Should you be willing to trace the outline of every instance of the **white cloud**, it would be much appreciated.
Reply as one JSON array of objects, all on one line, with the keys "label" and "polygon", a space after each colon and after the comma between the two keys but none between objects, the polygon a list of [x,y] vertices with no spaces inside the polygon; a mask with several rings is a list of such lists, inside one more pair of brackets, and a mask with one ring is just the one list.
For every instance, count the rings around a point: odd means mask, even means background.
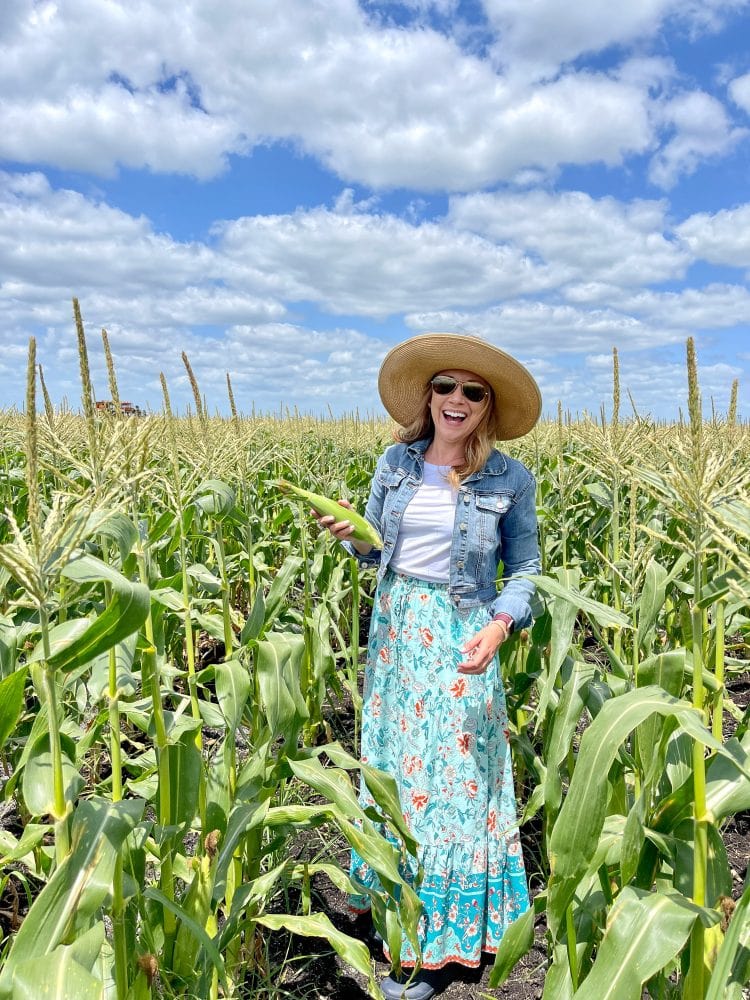
[{"label": "white cloud", "polygon": [[636,0],[623,4],[612,4],[610,0],[581,0],[573,5],[565,0],[483,0],[483,6],[501,38],[496,47],[496,57],[506,66],[517,64],[533,67],[536,74],[553,73],[560,65],[584,53],[598,51],[615,44],[623,44],[654,32],[665,15],[677,6],[676,0]]},{"label": "white cloud", "polygon": [[506,241],[524,251],[538,256],[557,270],[563,280],[582,280],[620,285],[655,283],[681,276],[689,260],[686,249],[665,236],[667,206],[665,202],[637,200],[624,204],[610,197],[595,199],[582,192],[551,193],[536,191],[523,194],[479,194],[451,199],[449,218],[458,227],[472,230],[497,241]]},{"label": "white cloud", "polygon": [[520,251],[431,221],[413,225],[390,215],[345,214],[321,208],[286,215],[246,217],[217,227],[218,245],[236,282],[260,269],[266,277],[276,276],[276,291],[288,300],[320,302],[333,312],[385,316],[406,310],[416,310],[439,301],[445,305],[478,304],[521,291],[531,292],[554,286],[557,277],[544,264],[535,264]]},{"label": "white cloud", "polygon": [[679,342],[685,335],[684,330],[663,328],[610,308],[585,310],[567,304],[538,302],[513,301],[482,311],[464,312],[443,310],[407,315],[407,322],[414,331],[451,330],[480,334],[497,345],[523,355],[544,350],[554,355],[576,354],[618,347],[636,350]]},{"label": "white cloud", "polygon": [[709,213],[696,213],[676,227],[677,234],[688,246],[695,257],[713,263],[745,268],[750,267],[750,202],[732,209],[725,209],[713,214]]},{"label": "white cloud", "polygon": [[581,0],[573,5],[566,0],[483,0],[483,5],[499,36],[495,51],[497,60],[512,70],[521,68],[538,76],[554,73],[560,65],[583,55],[601,51],[612,46],[623,46],[654,35],[668,17],[676,16],[696,34],[718,29],[724,16],[746,6],[746,0],[634,0],[627,3],[614,4],[611,0]]},{"label": "white cloud", "polygon": [[632,294],[612,294],[609,301],[616,307],[629,314],[633,314],[656,326],[689,330],[713,330],[747,325],[750,314],[750,292],[745,286],[714,284],[699,288],[687,288],[677,292],[642,291]]},{"label": "white cloud", "polygon": [[729,83],[728,90],[730,96],[734,103],[747,113],[750,114],[750,73],[749,73],[734,79]]},{"label": "white cloud", "polygon": [[157,172],[189,173],[204,180],[224,170],[227,153],[244,151],[245,147],[233,123],[190,107],[184,86],[179,82],[174,92],[162,93],[153,88],[134,94],[115,84],[106,84],[95,90],[71,89],[63,100],[22,98],[12,101],[0,101],[4,127],[0,143],[0,154],[10,161],[53,164],[58,167],[107,175],[112,174],[117,166],[150,169]]},{"label": "white cloud", "polygon": [[[598,162],[615,165],[652,147],[655,137],[649,89],[668,70],[664,61],[616,73],[572,72],[536,86],[498,75],[489,60],[463,51],[459,40],[426,27],[410,29],[375,24],[352,0],[332,0],[324,6],[303,0],[257,0],[250,9],[244,0],[229,0],[218,6],[207,0],[187,0],[178,6],[141,0],[132,3],[71,0],[64,5],[16,0],[15,15],[0,43],[0,114],[6,126],[0,136],[0,157],[107,173],[121,165],[210,176],[223,170],[226,156],[265,141],[291,140],[341,176],[377,187],[404,186],[426,189],[470,190],[533,169],[552,172],[561,164]],[[557,38],[554,25],[545,26],[551,38]]]},{"label": "white cloud", "polygon": [[662,188],[671,188],[680,176],[693,173],[704,160],[726,154],[749,133],[746,129],[731,126],[723,105],[715,98],[701,91],[677,95],[663,106],[661,117],[663,125],[674,132],[673,136],[653,158],[649,171],[650,179]]}]

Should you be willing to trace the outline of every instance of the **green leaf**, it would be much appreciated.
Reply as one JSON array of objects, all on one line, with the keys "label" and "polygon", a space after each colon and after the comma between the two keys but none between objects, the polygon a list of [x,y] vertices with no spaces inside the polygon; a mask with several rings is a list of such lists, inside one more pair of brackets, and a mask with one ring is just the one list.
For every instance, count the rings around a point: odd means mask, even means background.
[{"label": "green leaf", "polygon": [[[650,685],[656,685],[674,697],[680,697],[684,675],[686,652],[682,647],[649,657],[636,667],[636,687],[644,687]],[[657,750],[663,729],[663,721],[657,714],[653,714],[637,728],[636,749],[639,762],[643,771],[648,772]]]},{"label": "green leaf", "polygon": [[217,698],[226,723],[227,731],[233,737],[240,724],[245,705],[252,686],[250,675],[246,667],[238,659],[232,659],[224,662],[215,664],[215,678]]},{"label": "green leaf", "polygon": [[637,619],[636,642],[638,649],[646,649],[649,644],[653,628],[664,604],[668,580],[667,572],[653,557],[647,564],[643,586],[637,605]]},{"label": "green leaf", "polygon": [[[137,638],[135,634],[115,645],[116,682],[118,695],[132,696],[137,692],[139,683],[132,669],[135,656]],[[87,686],[91,698],[94,703],[109,695],[109,672],[111,649],[94,659],[90,666],[91,671],[88,679]]]},{"label": "green leaf", "polygon": [[724,746],[725,755],[717,755],[711,759],[706,772],[706,804],[709,812],[715,820],[721,820],[728,816],[750,809],[750,779],[739,770],[739,766],[747,763],[750,746],[750,729],[741,742],[732,737]]},{"label": "green leaf", "polygon": [[198,923],[176,902],[168,897],[156,888],[149,888],[144,891],[144,898],[153,900],[176,915],[182,923],[196,939],[217,971],[221,983],[226,991],[228,991],[225,968],[222,958],[214,942],[209,936],[204,928]]},{"label": "green leaf", "polygon": [[99,922],[69,945],[60,945],[42,962],[32,959],[20,964],[13,976],[13,1000],[37,1000],[41,998],[52,1000],[76,1000],[80,997],[90,1000],[103,998],[104,985],[101,979],[92,974],[107,945],[103,922]]},{"label": "green leaf", "polygon": [[166,750],[169,760],[170,802],[170,822],[179,825],[191,823],[197,813],[202,766],[201,754],[196,745],[193,730],[182,731],[178,741],[169,743]]},{"label": "green leaf", "polygon": [[277,619],[285,603],[288,591],[299,577],[303,564],[302,558],[291,553],[285,559],[274,578],[265,600],[265,630],[268,631]]},{"label": "green leaf", "polygon": [[34,958],[21,963],[14,971],[12,989],[12,1000],[80,1000],[104,1000],[104,984],[77,962],[70,947],[61,946],[45,957],[43,963]]},{"label": "green leaf", "polygon": [[216,519],[220,519],[228,514],[235,505],[236,497],[234,490],[224,482],[219,480],[206,480],[197,487],[193,502],[202,510]]},{"label": "green leaf", "polygon": [[417,855],[418,844],[404,820],[399,798],[397,785],[393,777],[378,769],[363,763],[361,767],[361,772],[367,788],[377,804],[387,818],[396,835],[401,837],[407,849],[413,856]]},{"label": "green leaf", "polygon": [[92,621],[83,620],[85,626],[72,627],[65,640],[61,637],[56,639],[57,647],[47,662],[56,670],[72,670],[83,664],[91,662],[94,658],[127,638],[139,629],[148,615],[150,600],[148,588],[139,583],[132,583],[115,570],[93,556],[84,555],[69,563],[62,574],[78,583],[102,582],[107,581],[112,586],[112,598],[105,610]]},{"label": "green leaf", "polygon": [[[35,849],[54,828],[49,824],[38,824],[30,822],[25,825],[20,839],[16,840],[10,832],[5,830],[0,830],[0,867],[12,861],[21,861]],[[2,853],[3,849],[7,853]]]},{"label": "green leaf", "polygon": [[129,517],[121,512],[112,512],[101,522],[96,525],[96,534],[114,540],[119,548],[121,562],[124,563],[133,548],[138,540],[138,531]]},{"label": "green leaf", "polygon": [[534,921],[535,915],[534,908],[532,907],[507,926],[502,937],[489,978],[489,986],[494,989],[502,985],[520,960],[531,950],[534,942]]},{"label": "green leaf", "polygon": [[236,805],[229,816],[226,833],[221,841],[218,855],[214,887],[214,898],[218,900],[224,895],[228,869],[235,851],[245,835],[263,824],[268,812],[268,800],[262,802],[240,803]]},{"label": "green leaf", "polygon": [[[33,745],[23,771],[22,784],[23,797],[27,808],[35,816],[54,815],[55,807],[54,776],[49,734],[43,732]],[[75,766],[75,745],[69,737],[61,734],[62,765],[64,794],[66,803],[72,803],[85,785]]]},{"label": "green leaf", "polygon": [[630,619],[625,615],[605,605],[586,596],[576,589],[569,586],[565,586],[558,581],[546,576],[541,575],[530,577],[538,589],[572,605],[592,618],[602,626],[628,628],[632,626]]},{"label": "green leaf", "polygon": [[221,579],[210,571],[204,564],[193,564],[186,569],[189,576],[199,582],[204,589],[210,594],[215,595],[221,593],[223,586]]},{"label": "green leaf", "polygon": [[654,892],[649,893],[626,886],[618,897],[609,914],[607,929],[590,972],[574,995],[575,1000],[640,1000],[643,984],[672,960],[682,950],[696,920],[700,917],[711,923],[713,912],[697,906],[677,893]]},{"label": "green leaf", "polygon": [[0,681],[0,750],[4,746],[8,737],[14,729],[24,706],[24,696],[27,672],[25,667],[15,671]]},{"label": "green leaf", "polygon": [[[556,598],[552,610],[552,626],[549,647],[548,669],[545,674],[539,697],[536,730],[545,720],[548,706],[561,668],[566,661],[571,644],[578,612],[578,607],[568,600]],[[580,583],[580,569],[566,569],[561,567],[557,571],[559,585],[577,594]]]},{"label": "green leaf", "polygon": [[289,760],[288,763],[295,776],[338,807],[347,819],[362,818],[363,812],[350,780],[346,772],[338,768],[325,768],[316,758],[308,760]]},{"label": "green leaf", "polygon": [[257,643],[256,672],[261,698],[272,737],[283,736],[289,744],[293,744],[304,720],[309,716],[300,688],[299,679],[302,661],[306,653],[304,639],[299,635],[271,633]]},{"label": "green leaf", "polygon": [[264,626],[266,612],[264,595],[262,589],[258,587],[251,611],[242,629],[240,637],[240,644],[244,646],[252,640],[260,636]]},{"label": "green leaf", "polygon": [[595,667],[584,662],[570,660],[570,676],[565,681],[558,705],[553,715],[551,731],[545,756],[546,771],[543,789],[544,802],[549,814],[554,816],[559,808],[562,797],[562,785],[560,768],[567,756],[586,701],[588,686],[595,673]]}]

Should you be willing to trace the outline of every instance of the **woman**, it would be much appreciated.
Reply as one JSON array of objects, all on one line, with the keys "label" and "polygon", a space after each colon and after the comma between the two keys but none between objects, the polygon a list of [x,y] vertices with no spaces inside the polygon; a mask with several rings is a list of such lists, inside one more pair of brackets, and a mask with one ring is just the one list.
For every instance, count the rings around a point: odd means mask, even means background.
[{"label": "woman", "polygon": [[[406,821],[419,844],[424,877],[418,892],[425,908],[421,926],[422,970],[406,989],[390,976],[382,984],[385,997],[427,1000],[441,990],[449,962],[477,968],[483,951],[495,953],[506,926],[529,906],[516,814],[506,712],[496,653],[513,629],[529,626],[534,585],[528,577],[539,572],[534,478],[523,464],[493,449],[493,441],[517,438],[532,429],[542,408],[539,390],[529,372],[509,355],[477,338],[453,334],[426,334],[406,340],[387,354],[377,382],[384,406],[401,427],[397,440],[377,462],[365,515],[383,536],[382,552],[349,538],[350,522],[323,516],[318,520],[366,564],[378,564],[378,585],[373,608],[364,691],[361,759],[395,776]],[[354,853],[351,875],[367,888],[378,886],[373,870]],[[408,969],[417,958],[404,938],[400,961]],[[359,795],[365,807],[374,803],[364,787]],[[501,563],[503,585],[499,593],[496,582]],[[354,901],[366,910],[366,895]]]}]

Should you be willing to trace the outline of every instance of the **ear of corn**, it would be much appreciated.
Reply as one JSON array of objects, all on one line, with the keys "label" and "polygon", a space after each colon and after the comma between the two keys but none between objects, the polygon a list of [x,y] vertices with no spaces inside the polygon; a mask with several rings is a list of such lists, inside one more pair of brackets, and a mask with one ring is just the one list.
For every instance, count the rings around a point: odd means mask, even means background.
[{"label": "ear of corn", "polygon": [[377,530],[363,517],[356,512],[327,497],[313,493],[294,485],[284,479],[279,479],[274,484],[284,493],[291,493],[307,502],[319,513],[324,516],[332,516],[339,520],[348,520],[355,529],[351,537],[356,540],[371,544],[375,548],[382,549],[383,543]]}]

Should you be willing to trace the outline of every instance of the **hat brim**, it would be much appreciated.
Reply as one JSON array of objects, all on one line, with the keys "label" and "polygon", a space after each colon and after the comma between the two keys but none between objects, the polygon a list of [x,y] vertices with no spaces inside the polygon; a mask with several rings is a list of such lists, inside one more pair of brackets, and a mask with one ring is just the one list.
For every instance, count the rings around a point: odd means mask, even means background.
[{"label": "hat brim", "polygon": [[509,354],[477,337],[450,333],[427,333],[418,335],[395,346],[386,356],[381,366],[378,381],[379,395],[387,411],[400,426],[408,426],[419,416],[425,390],[431,378],[438,372],[450,369],[470,371],[486,381],[494,391],[492,429],[497,440],[509,440],[523,436],[531,430],[540,417],[542,401],[539,388],[528,370]]}]

